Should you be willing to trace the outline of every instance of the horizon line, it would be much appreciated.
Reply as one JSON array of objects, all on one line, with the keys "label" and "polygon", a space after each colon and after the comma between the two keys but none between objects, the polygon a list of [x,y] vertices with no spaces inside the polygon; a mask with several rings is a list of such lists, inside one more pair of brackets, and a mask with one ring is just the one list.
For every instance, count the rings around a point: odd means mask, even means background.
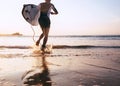
[{"label": "horizon line", "polygon": [[[59,35],[61,34],[57,35],[48,35],[51,37],[77,37],[81,36],[81,37],[94,36],[120,36],[120,34],[85,34],[83,35],[84,34],[80,35],[76,34],[78,35],[72,34],[65,35],[67,34]],[[32,35],[24,34],[17,32],[13,33],[3,34],[0,33],[0,36],[27,36],[25,37],[30,36],[35,36],[36,37],[40,35]]]}]

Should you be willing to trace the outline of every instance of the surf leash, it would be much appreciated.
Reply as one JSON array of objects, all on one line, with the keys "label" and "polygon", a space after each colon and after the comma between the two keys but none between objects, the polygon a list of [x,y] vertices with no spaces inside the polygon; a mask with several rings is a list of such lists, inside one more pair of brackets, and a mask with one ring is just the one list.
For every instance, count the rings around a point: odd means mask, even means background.
[{"label": "surf leash", "polygon": [[34,36],[35,38],[35,32],[33,27],[32,26],[31,24],[31,28],[33,32],[32,40],[33,38],[34,43],[36,43]]}]

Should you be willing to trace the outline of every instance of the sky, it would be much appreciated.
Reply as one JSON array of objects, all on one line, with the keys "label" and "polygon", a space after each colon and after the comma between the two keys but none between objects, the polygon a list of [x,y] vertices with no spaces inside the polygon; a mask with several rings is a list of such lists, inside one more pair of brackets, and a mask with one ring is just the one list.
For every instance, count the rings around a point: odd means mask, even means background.
[{"label": "sky", "polygon": [[[120,0],[51,0],[51,3],[53,3],[57,9],[59,13],[58,15],[52,15],[50,16],[51,22],[50,35],[120,35]],[[9,33],[19,32],[26,35],[32,35],[33,33],[30,24],[25,21],[21,13],[23,6],[23,4],[34,4],[38,5],[40,3],[44,1],[45,0],[1,0],[0,3],[0,34]],[[36,35],[39,35],[41,32],[41,30],[39,26],[34,26],[36,27],[33,27],[36,33]]]}]

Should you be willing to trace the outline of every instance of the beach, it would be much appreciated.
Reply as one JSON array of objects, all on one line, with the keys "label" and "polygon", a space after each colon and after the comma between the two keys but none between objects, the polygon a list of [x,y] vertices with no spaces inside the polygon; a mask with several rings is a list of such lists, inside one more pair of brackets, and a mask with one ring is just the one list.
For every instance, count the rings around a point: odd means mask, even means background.
[{"label": "beach", "polygon": [[[6,37],[5,36],[3,41],[1,38],[2,43],[0,43],[0,86],[52,86],[120,86],[120,81],[119,83],[120,77],[120,37],[111,37],[111,35],[108,39],[108,37],[78,37],[72,37],[68,38],[66,37],[50,38],[49,44],[50,43],[52,42],[57,44],[53,44],[53,46],[52,53],[48,54],[35,53],[33,47],[31,40],[32,41],[31,37],[28,38],[24,37],[10,37],[12,38]],[[23,41],[26,41],[27,38],[27,43]],[[5,42],[4,44],[4,39],[7,43]],[[11,43],[11,39],[12,41],[14,43]],[[10,40],[5,40],[5,39],[9,39]],[[59,40],[57,39],[61,39],[61,42],[60,40]],[[67,39],[69,39],[69,43],[68,41]],[[64,40],[63,42],[62,39]],[[18,44],[15,43],[17,42]]]}]

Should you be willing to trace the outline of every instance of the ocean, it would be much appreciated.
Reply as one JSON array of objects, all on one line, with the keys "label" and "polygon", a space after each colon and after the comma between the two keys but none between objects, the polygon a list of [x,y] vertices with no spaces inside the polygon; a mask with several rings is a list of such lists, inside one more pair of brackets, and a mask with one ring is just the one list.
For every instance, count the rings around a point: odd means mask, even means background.
[{"label": "ocean", "polygon": [[[45,82],[44,80],[50,80],[46,82],[49,82],[49,86],[120,86],[120,81],[119,83],[120,77],[120,35],[100,35],[94,36],[88,35],[90,36],[50,36],[48,40],[48,44],[52,44],[53,46],[53,50],[51,54],[46,54],[34,53],[34,47],[35,43],[34,40],[38,40],[38,36],[35,36],[33,41],[33,36],[0,36],[0,86],[26,86],[25,84],[29,85],[30,86],[42,86],[39,84],[43,84],[41,81]],[[41,42],[42,44],[42,39]]]},{"label": "ocean", "polygon": [[[91,36],[50,36],[48,40],[48,43],[46,44],[59,45],[74,46],[92,46],[90,47],[94,46],[92,47],[98,46],[100,47],[101,46],[103,47],[120,48],[120,35],[101,35],[93,36],[89,35]],[[33,46],[31,45],[35,44],[33,40],[33,37],[31,36],[1,36],[0,39],[0,45],[1,47],[12,46]],[[35,40],[39,39],[38,38],[38,36],[34,37]],[[42,45],[42,40],[41,43]]]}]

